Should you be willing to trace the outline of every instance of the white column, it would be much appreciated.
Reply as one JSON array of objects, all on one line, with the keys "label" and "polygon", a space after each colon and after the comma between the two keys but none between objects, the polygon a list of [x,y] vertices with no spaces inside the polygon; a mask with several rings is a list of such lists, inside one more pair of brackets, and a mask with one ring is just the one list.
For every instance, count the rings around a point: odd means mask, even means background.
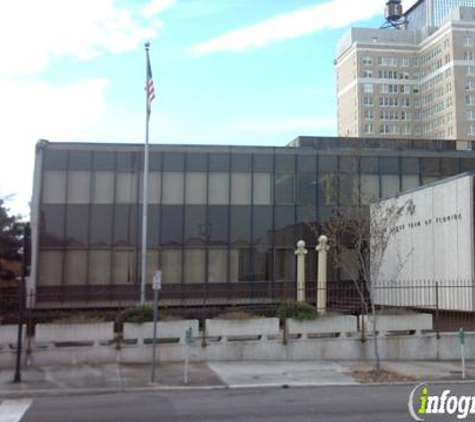
[{"label": "white column", "polygon": [[305,243],[302,239],[297,242],[297,249],[295,250],[295,254],[297,257],[297,302],[305,302],[306,289],[305,282],[305,257],[308,252],[305,247]]},{"label": "white column", "polygon": [[318,263],[317,286],[317,311],[322,314],[326,312],[327,292],[327,253],[329,249],[328,243],[328,239],[325,235],[321,235],[318,240],[318,244],[316,248],[318,255]]}]

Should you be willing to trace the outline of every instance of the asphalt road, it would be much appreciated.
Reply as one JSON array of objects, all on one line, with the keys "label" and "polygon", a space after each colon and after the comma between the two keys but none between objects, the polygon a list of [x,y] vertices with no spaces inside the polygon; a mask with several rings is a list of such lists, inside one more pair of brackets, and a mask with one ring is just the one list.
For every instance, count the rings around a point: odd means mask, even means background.
[{"label": "asphalt road", "polygon": [[[335,387],[268,389],[212,390],[177,391],[115,394],[88,396],[69,396],[45,398],[34,398],[32,403],[21,420],[25,422],[90,422],[99,421],[103,422],[176,421],[231,421],[235,422],[292,421],[368,422],[372,421],[385,422],[396,422],[411,421],[407,408],[408,397],[413,386],[379,386],[359,387]],[[469,385],[449,385],[445,387],[455,393],[471,395],[475,391],[474,384]],[[455,416],[443,416],[425,420],[457,420]]]}]

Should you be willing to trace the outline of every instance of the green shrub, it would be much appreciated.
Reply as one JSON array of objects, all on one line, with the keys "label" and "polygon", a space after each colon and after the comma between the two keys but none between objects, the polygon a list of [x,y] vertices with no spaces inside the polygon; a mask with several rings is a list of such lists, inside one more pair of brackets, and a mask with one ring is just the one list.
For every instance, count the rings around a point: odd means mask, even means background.
[{"label": "green shrub", "polygon": [[216,318],[218,319],[235,320],[243,320],[257,318],[262,318],[261,316],[249,312],[243,311],[230,311],[219,314]]},{"label": "green shrub", "polygon": [[[153,305],[144,305],[130,308],[123,311],[121,315],[121,319],[123,322],[136,323],[140,323],[149,322],[153,321]],[[165,312],[159,308],[158,315],[158,320],[163,321],[171,321],[182,320],[182,317]]]},{"label": "green shrub", "polygon": [[318,317],[317,308],[304,302],[288,301],[281,304],[277,311],[277,317],[283,320],[290,318],[301,321],[306,320],[312,320]]},{"label": "green shrub", "polygon": [[123,322],[138,323],[142,323],[146,322],[153,321],[153,306],[149,305],[143,305],[145,306],[140,306],[129,308],[122,312],[122,318],[121,318]]}]

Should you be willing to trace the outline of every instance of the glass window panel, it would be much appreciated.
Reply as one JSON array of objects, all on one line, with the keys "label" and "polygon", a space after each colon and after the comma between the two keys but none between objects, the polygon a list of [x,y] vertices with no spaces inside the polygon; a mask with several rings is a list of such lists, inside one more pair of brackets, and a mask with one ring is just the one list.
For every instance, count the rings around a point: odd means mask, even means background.
[{"label": "glass window panel", "polygon": [[[159,262],[159,250],[147,250],[147,259],[146,263],[147,267],[146,282],[148,284],[153,284],[153,277],[154,273],[157,269],[161,269]],[[138,254],[139,264],[138,269],[141,280],[141,260],[142,254],[140,253]],[[162,273],[162,282],[163,280],[163,271]]]},{"label": "glass window panel", "polygon": [[251,205],[251,173],[231,173],[231,204],[236,205]]},{"label": "glass window panel", "polygon": [[271,262],[272,264],[271,256],[271,250],[262,249],[262,250],[258,249],[254,251],[254,266],[252,279],[255,281],[271,281]]},{"label": "glass window panel", "polygon": [[167,152],[163,154],[163,162],[164,170],[184,171],[185,167],[185,158],[183,153],[175,153]]},{"label": "glass window panel", "polygon": [[90,285],[109,285],[111,280],[111,262],[112,256],[111,251],[107,250],[91,250],[89,253],[89,276],[88,280]]},{"label": "glass window panel", "polygon": [[186,204],[206,204],[207,197],[207,193],[206,178],[207,176],[205,172],[188,172],[186,175]]},{"label": "glass window panel", "polygon": [[95,171],[93,174],[93,204],[112,204],[114,201],[114,171]]},{"label": "glass window panel", "polygon": [[159,172],[161,169],[161,162],[162,156],[161,158],[161,153],[155,152],[151,152],[149,155],[149,171],[152,172]]},{"label": "glass window panel", "polygon": [[213,226],[206,224],[206,206],[187,206],[185,209],[185,245],[202,245],[210,238]]},{"label": "glass window panel", "polygon": [[[161,187],[161,174],[158,172],[149,172],[148,183],[148,204],[160,204]],[[140,174],[139,189],[139,200],[142,204],[143,190],[143,174]]]},{"label": "glass window panel", "polygon": [[41,251],[39,257],[39,269],[38,286],[60,286],[62,283],[62,274],[63,256],[63,252],[59,251]]},{"label": "glass window panel", "polygon": [[59,151],[46,148],[44,151],[44,160],[43,164],[45,170],[66,170],[68,162],[67,155],[67,151],[63,150]]},{"label": "glass window panel", "polygon": [[113,170],[115,166],[115,153],[107,151],[93,151],[93,168],[100,170]]},{"label": "glass window panel", "polygon": [[161,240],[162,245],[181,245],[183,241],[183,206],[163,206],[161,210],[162,212],[162,218],[160,230]]},{"label": "glass window panel", "polygon": [[208,282],[213,283],[227,283],[228,277],[227,273],[228,261],[228,249],[210,249],[208,252]]},{"label": "glass window panel", "polygon": [[419,158],[403,157],[401,160],[402,174],[420,175],[419,174]]},{"label": "glass window panel", "polygon": [[338,193],[337,179],[336,174],[328,173],[319,174],[318,184],[319,188],[319,197],[318,202],[320,206],[325,205],[336,205],[337,201]]},{"label": "glass window panel", "polygon": [[137,212],[139,207],[128,205],[117,205],[114,210],[115,215],[114,222],[114,245],[129,246],[136,245],[138,233],[137,226],[138,223],[137,218]]},{"label": "glass window panel", "polygon": [[137,173],[133,172],[117,172],[116,193],[116,203],[127,204],[137,203],[138,196]]},{"label": "glass window panel", "polygon": [[320,155],[319,157],[318,155],[318,171],[323,173],[327,172],[331,172],[336,173],[337,171],[337,156],[324,155]]},{"label": "glass window panel", "polygon": [[164,172],[163,175],[163,199],[162,197],[163,204],[183,204],[184,197],[184,174],[181,172]]},{"label": "glass window panel", "polygon": [[225,205],[229,204],[229,173],[221,172],[209,172],[208,200],[210,205]]},{"label": "glass window panel", "polygon": [[294,183],[294,174],[283,173],[276,173],[275,178],[275,204],[294,204]]},{"label": "glass window panel", "polygon": [[360,190],[361,188],[360,198],[361,204],[369,204],[377,202],[379,199],[380,194],[379,193],[379,176],[372,174],[360,174]]},{"label": "glass window panel", "polygon": [[109,205],[93,205],[91,208],[91,233],[90,244],[94,246],[110,246],[112,243],[112,233],[113,211],[113,207]]},{"label": "glass window panel", "polygon": [[[118,151],[117,154],[117,169],[122,170],[135,170],[139,168],[139,160],[143,161],[142,155],[137,152],[129,151]],[[139,159],[142,158],[142,160]]]},{"label": "glass window panel", "polygon": [[86,205],[67,205],[66,224],[66,239],[68,245],[83,246],[87,245],[88,233],[88,211],[89,207]]},{"label": "glass window panel", "polygon": [[461,167],[460,171],[462,172],[471,171],[475,171],[475,159],[471,159],[463,158],[461,160]]},{"label": "glass window panel", "polygon": [[356,173],[358,172],[358,157],[346,156],[340,156],[339,159],[340,163],[339,164],[339,171],[347,173],[347,172]]},{"label": "glass window panel", "polygon": [[184,272],[184,282],[188,284],[197,283],[205,283],[206,256],[205,250],[197,249],[191,250],[184,250],[185,255]]},{"label": "glass window panel", "polygon": [[70,151],[69,156],[69,170],[91,170],[91,151]]},{"label": "glass window panel", "polygon": [[165,284],[180,284],[182,280],[182,270],[183,266],[182,259],[182,250],[165,249],[161,251],[160,257],[161,259],[162,281]]},{"label": "glass window panel", "polygon": [[339,185],[340,205],[356,205],[358,202],[358,179],[356,174],[352,173],[340,173],[339,181]]},{"label": "glass window panel", "polygon": [[354,249],[341,248],[340,253],[340,261],[342,264],[340,268],[340,280],[349,280],[353,281],[359,279],[358,275],[358,268],[360,267],[359,262],[357,251]]},{"label": "glass window panel", "polygon": [[460,173],[460,160],[457,158],[442,158],[441,160],[442,170],[442,174],[445,176],[452,176],[457,174]]},{"label": "glass window panel", "polygon": [[186,159],[187,160],[186,165],[188,171],[198,171],[205,172],[207,169],[207,158],[206,154],[200,153],[196,153],[192,152],[194,153],[188,153]]},{"label": "glass window panel", "polygon": [[230,155],[228,154],[219,153],[213,154],[215,153],[210,153],[209,156],[209,170],[211,171],[228,172],[230,168]]},{"label": "glass window panel", "polygon": [[253,206],[253,245],[266,245],[271,246],[273,241],[273,237],[272,222],[273,218],[272,213],[272,206]]},{"label": "glass window panel", "polygon": [[[160,220],[160,207],[155,205],[150,205],[148,211],[148,219],[147,244],[150,246],[159,246],[159,240],[160,226],[159,228]],[[141,224],[142,209],[140,206],[139,211],[140,213],[139,236],[141,236],[141,229],[142,225]]]},{"label": "glass window panel", "polygon": [[381,190],[382,198],[389,198],[397,196],[400,191],[399,186],[399,175],[381,175]]},{"label": "glass window panel", "polygon": [[276,206],[275,208],[274,237],[276,246],[293,246],[295,242],[294,241],[295,214],[295,210],[293,206]]},{"label": "glass window panel", "polygon": [[251,207],[247,206],[231,206],[230,238],[230,242],[233,244],[242,245],[248,245],[250,241],[251,227]]},{"label": "glass window panel", "polygon": [[252,281],[251,251],[248,249],[230,249],[230,282],[248,281]]},{"label": "glass window panel", "polygon": [[270,205],[271,203],[272,192],[271,175],[270,173],[254,173],[253,178],[253,201],[254,205]]},{"label": "glass window panel", "polygon": [[311,245],[315,245],[317,237],[320,231],[317,223],[316,216],[316,207],[310,206],[304,207],[297,207],[297,220],[298,224],[296,226],[296,240],[303,240],[306,242],[307,246]]},{"label": "glass window panel", "polygon": [[125,251],[120,250],[114,251],[113,262],[113,268],[112,272],[114,285],[121,285],[134,283],[137,279],[137,271],[135,261],[135,252],[127,250]]},{"label": "glass window panel", "polygon": [[293,248],[288,250],[275,250],[275,281],[293,281],[295,278],[295,254]]},{"label": "glass window panel", "polygon": [[411,189],[417,188],[419,185],[419,176],[417,175],[402,175],[402,191],[407,191]]},{"label": "glass window panel", "polygon": [[209,243],[216,245],[224,245],[228,244],[229,240],[229,207],[225,206],[208,206],[209,236]]},{"label": "glass window panel", "polygon": [[233,172],[251,172],[252,166],[252,156],[249,154],[231,154],[231,168]]},{"label": "glass window panel", "polygon": [[311,154],[307,155],[297,156],[297,166],[299,172],[308,172],[315,173],[316,171],[316,157],[317,156]]},{"label": "glass window panel", "polygon": [[360,170],[362,173],[366,173],[370,174],[375,173],[377,174],[379,171],[379,164],[378,157],[361,157],[360,160]]},{"label": "glass window panel", "polygon": [[431,176],[438,177],[440,174],[439,159],[437,158],[423,158],[421,159],[422,163],[422,167],[424,176]]},{"label": "glass window panel", "polygon": [[58,170],[45,170],[43,177],[43,185],[42,200],[44,204],[64,204],[66,201],[66,171]]},{"label": "glass window panel", "polygon": [[65,251],[64,285],[75,286],[82,286],[86,285],[87,257],[87,251],[74,251]]},{"label": "glass window panel", "polygon": [[91,173],[88,171],[82,171],[76,170],[74,171],[70,171],[68,175],[68,181],[67,202],[71,204],[85,204],[90,203],[90,187]]},{"label": "glass window panel", "polygon": [[43,246],[60,246],[64,245],[64,235],[65,209],[65,205],[44,205],[41,209],[41,229],[40,244]]},{"label": "glass window panel", "polygon": [[297,204],[302,205],[312,205],[316,204],[317,190],[317,175],[314,173],[299,173],[297,176]]},{"label": "glass window panel", "polygon": [[276,153],[275,158],[275,171],[278,172],[294,172],[295,168],[295,155],[291,154],[282,154]]},{"label": "glass window panel", "polygon": [[255,154],[253,158],[253,163],[254,171],[257,172],[261,171],[268,172],[273,172],[273,156],[269,154],[263,155],[265,154]]},{"label": "glass window panel", "polygon": [[399,174],[399,159],[396,157],[381,157],[380,160],[380,164],[381,172],[387,174]]}]

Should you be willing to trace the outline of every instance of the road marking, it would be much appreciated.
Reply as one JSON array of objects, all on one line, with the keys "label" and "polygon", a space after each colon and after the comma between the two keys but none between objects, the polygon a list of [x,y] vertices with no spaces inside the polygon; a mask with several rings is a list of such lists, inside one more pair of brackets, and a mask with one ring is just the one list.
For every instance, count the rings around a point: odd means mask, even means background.
[{"label": "road marking", "polygon": [[22,399],[20,400],[4,400],[0,406],[0,422],[19,422],[32,403],[32,399]]}]

